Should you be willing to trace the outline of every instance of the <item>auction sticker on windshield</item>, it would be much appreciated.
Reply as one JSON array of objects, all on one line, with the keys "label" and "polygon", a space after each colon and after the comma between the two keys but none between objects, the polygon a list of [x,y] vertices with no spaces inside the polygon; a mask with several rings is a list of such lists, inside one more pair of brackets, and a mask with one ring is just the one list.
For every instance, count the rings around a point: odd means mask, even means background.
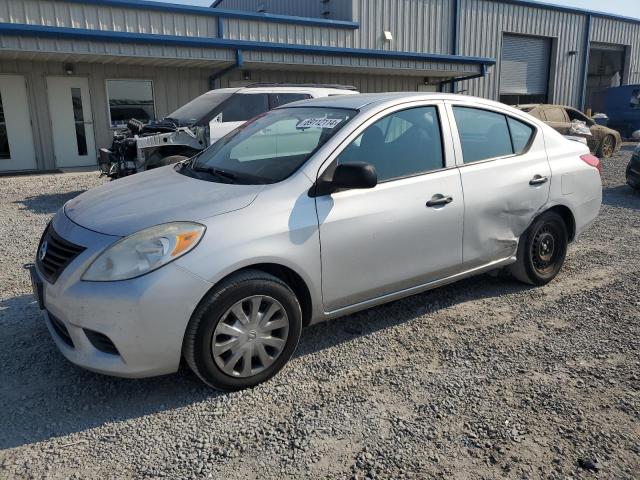
[{"label": "auction sticker on windshield", "polygon": [[319,118],[310,118],[300,121],[296,126],[296,128],[320,128],[333,129],[343,121],[343,119]]}]

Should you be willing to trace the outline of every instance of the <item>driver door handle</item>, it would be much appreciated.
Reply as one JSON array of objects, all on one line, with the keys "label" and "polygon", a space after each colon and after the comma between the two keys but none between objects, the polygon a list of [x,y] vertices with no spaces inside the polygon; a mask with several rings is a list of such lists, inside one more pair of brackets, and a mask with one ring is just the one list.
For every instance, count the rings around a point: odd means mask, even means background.
[{"label": "driver door handle", "polygon": [[537,185],[541,185],[547,182],[548,181],[548,177],[544,176],[536,175],[529,181],[529,185],[535,186]]},{"label": "driver door handle", "polygon": [[450,196],[445,196],[441,194],[437,194],[432,197],[426,204],[426,206],[431,208],[434,207],[443,206],[448,204],[452,202],[453,198]]}]

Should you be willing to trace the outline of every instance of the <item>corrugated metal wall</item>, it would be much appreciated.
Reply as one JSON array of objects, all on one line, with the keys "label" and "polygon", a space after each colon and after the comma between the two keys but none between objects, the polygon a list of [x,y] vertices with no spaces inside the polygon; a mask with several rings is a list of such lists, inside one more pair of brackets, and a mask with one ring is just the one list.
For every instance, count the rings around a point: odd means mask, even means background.
[{"label": "corrugated metal wall", "polygon": [[[406,51],[449,54],[452,50],[452,33],[453,4],[452,0],[353,0],[353,20],[360,22],[360,28],[354,32],[353,48],[370,48],[383,50]],[[384,30],[391,31],[394,40],[390,42],[384,41]]]},{"label": "corrugated metal wall", "polygon": [[[110,64],[106,65],[85,63],[77,63],[75,67],[75,75],[89,77],[92,110],[94,121],[94,128],[97,147],[110,146],[111,133],[108,123],[108,108],[105,81],[109,79],[148,79],[153,81],[156,115],[159,117],[164,116],[208,89],[208,78],[211,73],[210,69],[161,67]],[[54,158],[51,128],[51,120],[46,92],[46,76],[64,75],[62,64],[58,62],[16,61],[0,59],[0,72],[21,74],[26,76],[32,121],[34,126],[34,140],[39,168],[54,169]]]},{"label": "corrugated metal wall", "polygon": [[464,55],[495,57],[499,61],[486,78],[458,84],[457,90],[468,90],[469,94],[499,100],[500,59],[503,32],[551,37],[554,39],[552,49],[558,53],[554,63],[553,52],[551,72],[552,79],[550,91],[552,100],[557,103],[579,106],[582,81],[582,55],[568,55],[570,51],[582,52],[586,22],[586,16],[565,12],[486,0],[461,0],[459,54]]},{"label": "corrugated metal wall", "polygon": [[[222,0],[217,8],[230,9],[234,9],[252,12],[258,12],[261,8],[267,13],[319,18],[325,18],[339,20],[351,20],[351,0]],[[328,12],[327,16],[324,12]]]},{"label": "corrugated metal wall", "polygon": [[606,18],[594,17],[592,21],[591,41],[605,43],[629,46],[630,52],[628,59],[630,63],[629,68],[629,76],[628,83],[633,84],[640,83],[640,24],[636,24],[628,22],[618,21]]},{"label": "corrugated metal wall", "polygon": [[105,6],[88,3],[82,4],[53,0],[0,0],[0,22],[21,23],[30,24],[129,32],[161,34],[183,36],[215,37],[217,33],[217,18],[212,16],[166,12],[155,10]]}]

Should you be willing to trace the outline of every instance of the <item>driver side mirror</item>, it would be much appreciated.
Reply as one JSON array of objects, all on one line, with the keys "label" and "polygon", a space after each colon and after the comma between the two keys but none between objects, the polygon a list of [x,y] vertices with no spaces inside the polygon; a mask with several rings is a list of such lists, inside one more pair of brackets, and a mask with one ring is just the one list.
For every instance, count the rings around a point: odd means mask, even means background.
[{"label": "driver side mirror", "polygon": [[327,195],[340,190],[351,189],[369,189],[375,187],[378,182],[377,175],[375,167],[365,162],[355,162],[348,162],[338,165],[335,169],[331,180],[319,180],[316,187],[314,196],[320,196]]}]

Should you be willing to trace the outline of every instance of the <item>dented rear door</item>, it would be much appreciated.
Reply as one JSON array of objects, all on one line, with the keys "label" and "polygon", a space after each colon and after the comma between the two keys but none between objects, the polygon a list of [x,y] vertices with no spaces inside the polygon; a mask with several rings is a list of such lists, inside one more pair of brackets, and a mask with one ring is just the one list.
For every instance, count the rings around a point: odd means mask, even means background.
[{"label": "dented rear door", "polygon": [[[519,236],[523,233],[548,200],[551,172],[541,131],[525,117],[521,117],[492,106],[480,107],[476,105],[449,103],[447,109],[454,134],[456,157],[464,193],[463,266],[467,269],[510,257],[516,254]],[[525,146],[524,143],[527,127],[531,127],[531,136]],[[482,110],[474,120],[475,110]],[[504,123],[509,136],[505,138]],[[513,139],[512,129],[519,137]],[[504,122],[499,119],[500,114],[505,116]],[[509,153],[509,141],[512,148]]]}]

